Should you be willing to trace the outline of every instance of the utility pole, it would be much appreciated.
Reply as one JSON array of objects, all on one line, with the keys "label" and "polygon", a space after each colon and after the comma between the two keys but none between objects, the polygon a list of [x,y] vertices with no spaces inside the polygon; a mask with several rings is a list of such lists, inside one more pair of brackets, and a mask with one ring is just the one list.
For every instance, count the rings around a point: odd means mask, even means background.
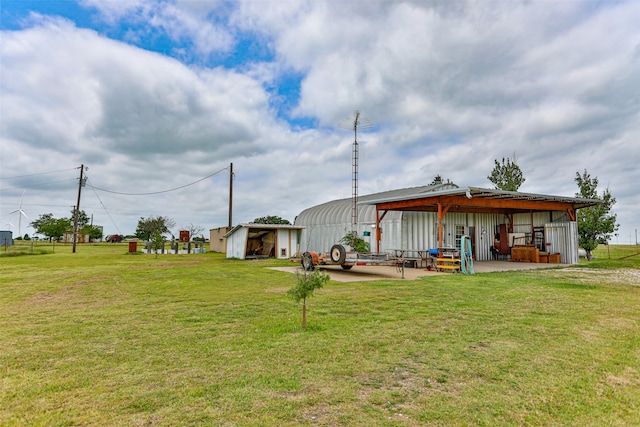
[{"label": "utility pole", "polygon": [[228,221],[228,225],[229,231],[232,227],[232,210],[233,188],[233,181],[234,177],[233,172],[233,163],[230,163],[230,169],[229,190],[229,206]]},{"label": "utility pole", "polygon": [[80,206],[81,193],[81,189],[83,184],[83,176],[84,166],[82,163],[80,169],[80,174],[78,190],[77,203],[75,207],[74,214],[73,240],[73,245],[72,252],[75,253],[76,251],[77,235],[78,221]]}]

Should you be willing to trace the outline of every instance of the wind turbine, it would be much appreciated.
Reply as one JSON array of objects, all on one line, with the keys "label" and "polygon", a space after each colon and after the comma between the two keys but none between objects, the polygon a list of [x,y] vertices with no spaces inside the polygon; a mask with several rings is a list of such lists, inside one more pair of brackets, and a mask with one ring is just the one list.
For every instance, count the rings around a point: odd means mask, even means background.
[{"label": "wind turbine", "polygon": [[21,224],[22,216],[23,216],[27,219],[29,219],[25,212],[24,212],[22,208],[22,204],[24,196],[25,191],[23,191],[22,195],[18,209],[11,212],[8,214],[18,213],[19,217],[18,232],[18,236],[22,237],[21,232]]}]

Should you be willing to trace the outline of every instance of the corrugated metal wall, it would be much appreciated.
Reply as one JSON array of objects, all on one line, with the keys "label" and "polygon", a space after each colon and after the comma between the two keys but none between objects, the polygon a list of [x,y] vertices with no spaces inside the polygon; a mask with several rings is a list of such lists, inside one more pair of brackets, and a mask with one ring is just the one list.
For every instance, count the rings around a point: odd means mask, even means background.
[{"label": "corrugated metal wall", "polygon": [[[404,212],[402,219],[402,227],[401,238],[397,243],[396,249],[415,249],[426,250],[437,246],[433,237],[438,233],[434,233],[434,226],[437,220],[437,214],[426,212]],[[406,256],[413,257],[417,257],[418,253],[410,253]]]},{"label": "corrugated metal wall", "polygon": [[[295,225],[305,227],[302,233],[299,251],[328,252],[334,244],[339,243],[340,239],[352,230],[351,217],[351,200],[341,200],[321,205],[305,210],[296,218]],[[398,247],[397,242],[400,236],[402,212],[389,211],[381,222],[382,235],[381,246],[382,252]],[[358,213],[359,224],[356,228],[358,235],[370,244],[372,252],[376,250],[375,232],[376,210],[374,205],[360,205]],[[365,236],[365,232],[369,232],[370,236]]]},{"label": "corrugated metal wall", "polygon": [[579,264],[578,245],[577,222],[558,222],[556,223],[549,223],[544,225],[545,233],[545,238],[548,245],[548,252],[559,252],[561,256],[561,263],[566,264]]},{"label": "corrugated metal wall", "polygon": [[[475,235],[471,237],[475,240],[476,260],[491,260],[490,247],[493,243],[493,235],[497,225],[504,222],[504,216],[494,214],[448,213],[445,217],[443,223],[443,246],[453,248],[456,244],[455,234],[456,226],[464,226],[465,234],[469,235],[473,226]],[[423,250],[438,247],[438,237],[437,214],[425,212],[404,212],[402,223],[402,239],[398,248],[409,249],[419,249]]]},{"label": "corrugated metal wall", "polygon": [[494,242],[494,235],[499,225],[505,223],[504,215],[498,214],[474,214],[476,233],[476,260],[491,260],[492,256],[490,249]]},{"label": "corrugated metal wall", "polygon": [[546,224],[558,222],[570,222],[565,212],[555,211],[557,212],[538,212],[514,214],[513,218],[514,222],[514,232],[519,233],[517,232],[531,233],[532,223],[532,217],[533,219],[533,227],[544,227]]}]

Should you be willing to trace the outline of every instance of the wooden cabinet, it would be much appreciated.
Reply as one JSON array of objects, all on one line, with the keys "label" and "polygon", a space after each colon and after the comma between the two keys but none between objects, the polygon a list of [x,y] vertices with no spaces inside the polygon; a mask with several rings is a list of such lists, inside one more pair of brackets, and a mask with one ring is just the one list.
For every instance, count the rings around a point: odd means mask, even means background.
[{"label": "wooden cabinet", "polygon": [[539,250],[534,246],[515,246],[511,248],[511,261],[518,262],[529,262],[536,263],[540,262],[539,254]]},{"label": "wooden cabinet", "polygon": [[561,257],[560,253],[549,253],[548,256],[548,262],[551,263],[557,264],[561,263]]},{"label": "wooden cabinet", "polygon": [[518,262],[546,263],[561,264],[561,257],[560,253],[556,253],[540,252],[536,246],[514,246],[511,250],[511,261]]}]

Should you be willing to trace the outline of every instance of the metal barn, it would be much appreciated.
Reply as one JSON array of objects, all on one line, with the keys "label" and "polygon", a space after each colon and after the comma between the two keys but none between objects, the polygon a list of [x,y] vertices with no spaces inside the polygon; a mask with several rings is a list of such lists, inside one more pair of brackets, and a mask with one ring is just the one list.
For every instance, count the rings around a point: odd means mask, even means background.
[{"label": "metal barn", "polygon": [[[445,183],[390,191],[358,197],[358,224],[354,227],[358,235],[369,242],[373,252],[391,252],[400,249],[411,256],[420,257],[419,253],[431,248],[460,248],[461,236],[468,235],[472,241],[476,260],[489,260],[501,257],[508,258],[514,246],[536,247],[539,252],[559,254],[560,262],[570,264],[578,263],[578,244],[575,214],[577,209],[600,203],[596,200],[532,194],[468,187],[461,188],[452,183]],[[295,225],[303,226],[301,246],[302,251],[326,252],[348,232],[352,230],[352,199],[341,199],[306,209],[296,218]]]},{"label": "metal barn", "polygon": [[226,238],[226,258],[250,259],[271,258],[285,259],[295,256],[300,250],[300,246],[301,232],[304,227],[280,224],[260,224],[251,223],[247,224],[240,224],[234,227],[223,236]]},{"label": "metal barn", "polygon": [[[352,213],[353,201],[350,197],[333,201],[309,208],[301,212],[294,221],[295,225],[303,226],[301,245],[302,252],[307,251],[326,252],[348,232],[352,230]],[[388,213],[381,222],[382,236],[382,245],[381,252],[409,245],[413,247],[424,247],[429,245],[423,240],[427,231],[424,227],[431,223],[422,215],[407,215],[399,211]],[[355,229],[358,235],[370,243],[372,250],[376,250],[376,207],[368,202],[380,198],[408,197],[412,195],[422,194],[458,187],[452,183],[439,184],[394,190],[358,197],[358,223]],[[403,237],[403,231],[407,231],[411,225],[416,227],[411,234]]]}]

